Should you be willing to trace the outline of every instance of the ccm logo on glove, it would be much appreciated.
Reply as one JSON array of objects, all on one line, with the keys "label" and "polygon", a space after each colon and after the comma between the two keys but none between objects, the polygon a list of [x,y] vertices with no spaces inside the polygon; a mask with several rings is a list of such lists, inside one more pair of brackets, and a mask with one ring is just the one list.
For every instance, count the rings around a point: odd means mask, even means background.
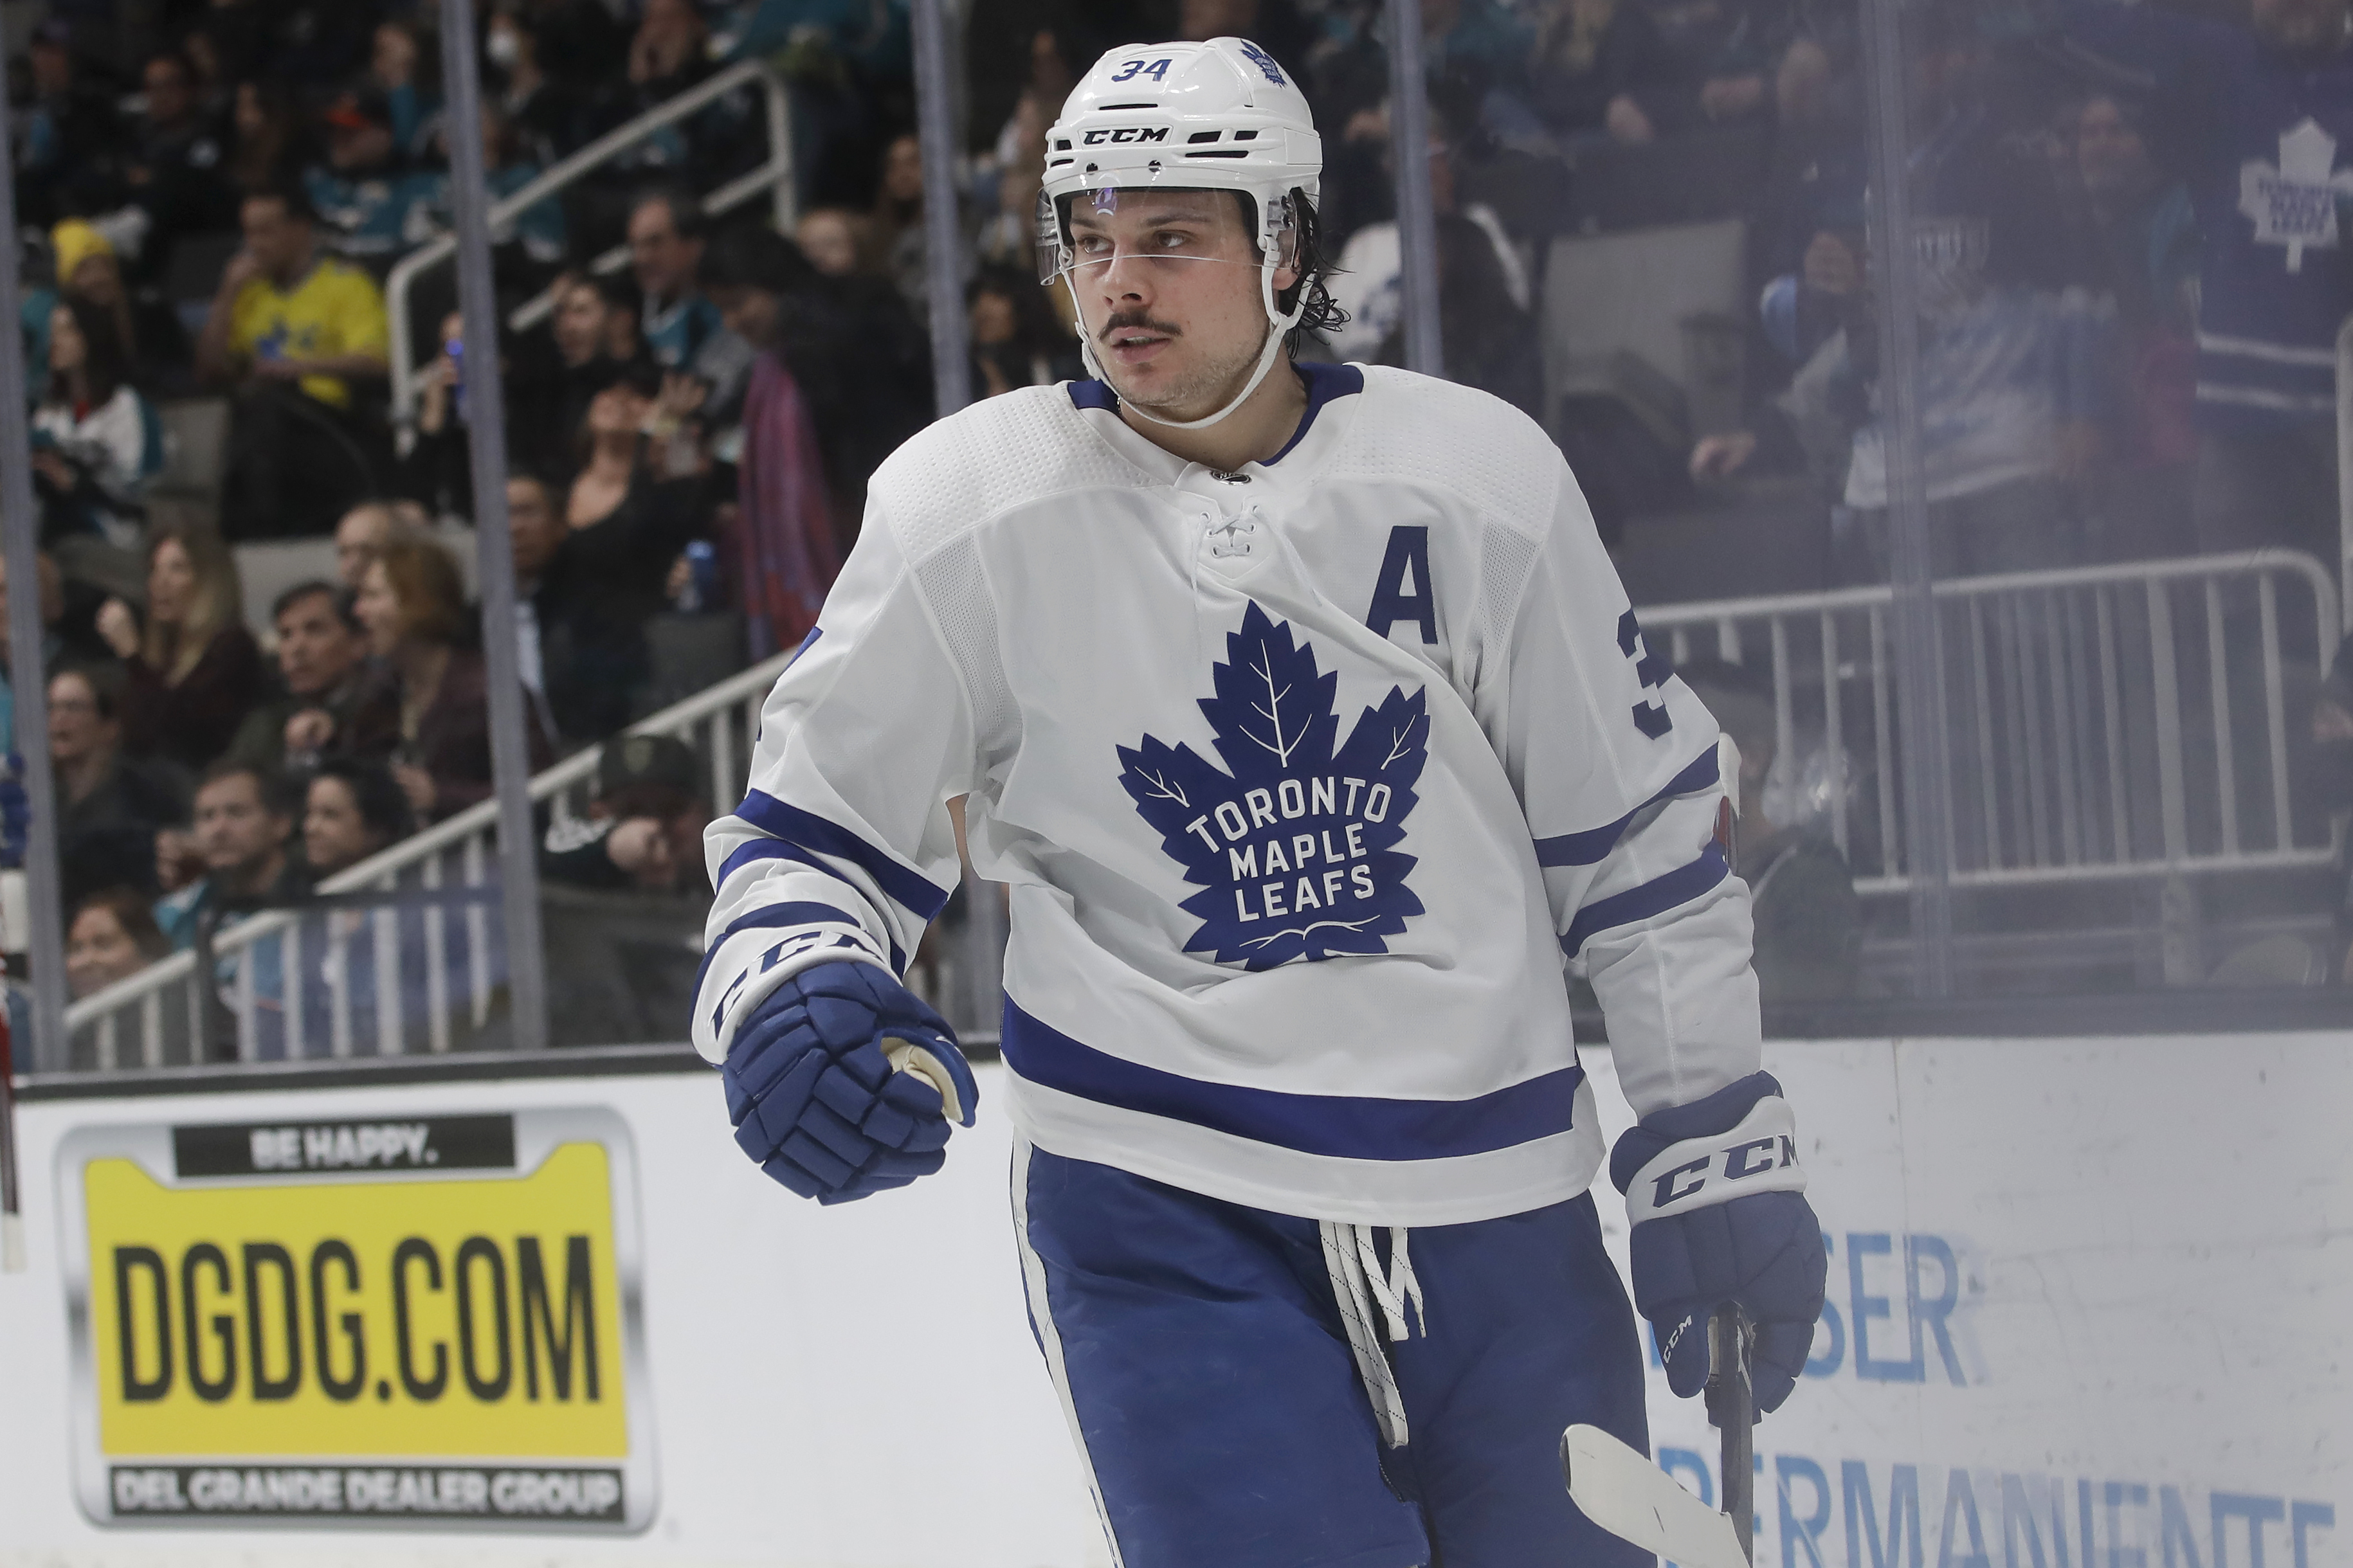
[{"label": "ccm logo on glove", "polygon": [[1642,1164],[1626,1188],[1630,1223],[1680,1213],[1749,1193],[1771,1191],[1804,1192],[1807,1181],[1798,1160],[1793,1115],[1787,1101],[1776,1096],[1759,1100],[1736,1127],[1721,1136],[1687,1139],[1672,1144]]},{"label": "ccm logo on glove", "polygon": [[1787,1397],[1806,1363],[1823,1299],[1827,1260],[1818,1219],[1803,1194],[1805,1177],[1797,1162],[1793,1115],[1774,1078],[1758,1071],[1690,1104],[1659,1109],[1620,1137],[1610,1159],[1613,1181],[1628,1197],[1630,1268],[1637,1310],[1653,1324],[1672,1392],[1686,1398],[1704,1387],[1708,1372],[1706,1321],[1720,1304],[1739,1304],[1756,1328],[1751,1367],[1754,1403],[1758,1413],[1773,1410]]}]

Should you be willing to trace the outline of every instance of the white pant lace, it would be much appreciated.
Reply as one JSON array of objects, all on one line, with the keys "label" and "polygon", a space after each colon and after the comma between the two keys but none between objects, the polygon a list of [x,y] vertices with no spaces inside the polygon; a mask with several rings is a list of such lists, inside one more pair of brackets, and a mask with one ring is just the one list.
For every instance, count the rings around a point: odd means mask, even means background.
[{"label": "white pant lace", "polygon": [[1379,1334],[1384,1325],[1389,1341],[1403,1341],[1417,1331],[1427,1335],[1427,1321],[1421,1289],[1412,1268],[1406,1227],[1390,1227],[1390,1263],[1385,1277],[1376,1248],[1373,1227],[1342,1222],[1318,1222],[1323,1251],[1351,1348],[1385,1444],[1393,1448],[1407,1445],[1408,1425],[1401,1396]]}]

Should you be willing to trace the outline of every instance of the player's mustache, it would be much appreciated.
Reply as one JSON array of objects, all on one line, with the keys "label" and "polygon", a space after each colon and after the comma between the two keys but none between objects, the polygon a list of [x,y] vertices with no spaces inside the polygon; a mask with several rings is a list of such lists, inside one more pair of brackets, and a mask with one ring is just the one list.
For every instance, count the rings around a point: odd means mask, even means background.
[{"label": "player's mustache", "polygon": [[1173,324],[1154,321],[1143,312],[1120,312],[1113,315],[1099,331],[1098,338],[1107,342],[1118,332],[1140,329],[1172,339],[1181,335],[1181,330]]}]

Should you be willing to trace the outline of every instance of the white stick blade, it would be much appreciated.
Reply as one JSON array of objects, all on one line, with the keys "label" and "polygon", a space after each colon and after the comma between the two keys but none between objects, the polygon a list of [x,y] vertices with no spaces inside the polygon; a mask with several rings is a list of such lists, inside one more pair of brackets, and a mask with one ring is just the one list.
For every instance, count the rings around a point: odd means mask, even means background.
[{"label": "white stick blade", "polygon": [[1571,1498],[1591,1521],[1611,1533],[1685,1568],[1749,1568],[1730,1517],[1711,1510],[1641,1454],[1597,1426],[1579,1425],[1567,1427],[1562,1439],[1562,1459]]}]

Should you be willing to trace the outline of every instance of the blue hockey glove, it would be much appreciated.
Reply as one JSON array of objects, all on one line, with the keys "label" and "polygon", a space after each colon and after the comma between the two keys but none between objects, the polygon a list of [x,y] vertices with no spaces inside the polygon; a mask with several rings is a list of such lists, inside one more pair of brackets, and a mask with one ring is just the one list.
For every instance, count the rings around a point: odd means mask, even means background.
[{"label": "blue hockey glove", "polygon": [[815,965],[783,983],[740,1024],[722,1069],[737,1143],[766,1173],[796,1193],[830,1205],[907,1184],[942,1167],[951,1116],[972,1126],[977,1096],[975,1079],[945,1022],[882,969],[864,963],[839,962]]},{"label": "blue hockey glove", "polygon": [[1707,1322],[1715,1307],[1727,1300],[1738,1302],[1757,1328],[1751,1368],[1755,1406],[1759,1414],[1774,1409],[1788,1395],[1808,1358],[1824,1298],[1827,1258],[1817,1217],[1803,1194],[1804,1175],[1797,1162],[1793,1119],[1776,1079],[1759,1071],[1694,1103],[1654,1112],[1620,1139],[1612,1153],[1610,1175],[1629,1204],[1630,1268],[1637,1308],[1653,1325],[1672,1393],[1684,1398],[1702,1391],[1709,1370]]}]

